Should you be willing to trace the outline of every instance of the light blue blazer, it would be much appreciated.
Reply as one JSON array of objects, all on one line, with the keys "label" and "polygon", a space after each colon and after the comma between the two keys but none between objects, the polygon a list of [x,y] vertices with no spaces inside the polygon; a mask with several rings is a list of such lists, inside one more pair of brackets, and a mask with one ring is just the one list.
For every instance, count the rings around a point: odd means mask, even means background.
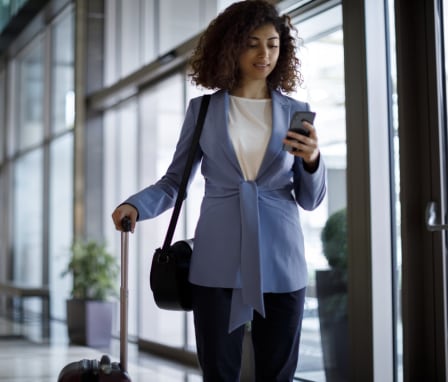
[{"label": "light blue blazer", "polygon": [[[252,319],[253,309],[264,315],[263,292],[291,292],[305,287],[307,283],[307,268],[304,252],[304,240],[297,205],[306,210],[313,210],[322,202],[326,191],[326,170],[321,157],[316,171],[312,173],[305,170],[301,159],[282,150],[282,141],[286,134],[292,116],[295,111],[309,110],[309,105],[272,90],[272,134],[258,174],[254,182],[245,180],[228,133],[229,95],[227,91],[218,91],[212,95],[200,140],[200,147],[195,160],[190,181],[200,165],[205,181],[205,191],[195,235],[195,239],[190,272],[190,282],[204,286],[234,288],[229,326],[230,331]],[[165,175],[157,182],[134,195],[125,201],[137,208],[139,214],[138,221],[155,217],[174,205],[199,111],[201,96],[190,101],[172,161]]]}]

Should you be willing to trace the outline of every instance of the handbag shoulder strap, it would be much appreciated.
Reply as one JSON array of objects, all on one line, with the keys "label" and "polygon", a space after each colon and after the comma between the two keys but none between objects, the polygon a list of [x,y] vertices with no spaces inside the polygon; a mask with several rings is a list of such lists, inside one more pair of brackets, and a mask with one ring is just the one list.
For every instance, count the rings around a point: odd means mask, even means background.
[{"label": "handbag shoulder strap", "polygon": [[185,195],[186,189],[197,149],[208,106],[210,99],[210,95],[208,94],[202,97],[200,109],[191,145],[179,189],[173,212],[170,221],[168,229],[162,249],[164,250],[168,249],[171,244],[184,197]]}]

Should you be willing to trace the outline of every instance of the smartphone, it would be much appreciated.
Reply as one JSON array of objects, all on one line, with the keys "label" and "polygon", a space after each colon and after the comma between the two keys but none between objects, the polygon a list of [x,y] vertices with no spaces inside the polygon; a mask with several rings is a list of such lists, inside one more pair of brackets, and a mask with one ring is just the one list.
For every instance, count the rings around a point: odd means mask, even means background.
[{"label": "smartphone", "polygon": [[[290,122],[289,131],[293,131],[306,136],[310,136],[310,131],[304,127],[302,121],[306,121],[312,124],[314,123],[315,115],[317,113],[310,111],[299,111],[295,112]],[[291,152],[297,150],[294,148],[287,144],[283,144],[283,150]],[[291,138],[287,138],[288,140],[292,140]]]}]

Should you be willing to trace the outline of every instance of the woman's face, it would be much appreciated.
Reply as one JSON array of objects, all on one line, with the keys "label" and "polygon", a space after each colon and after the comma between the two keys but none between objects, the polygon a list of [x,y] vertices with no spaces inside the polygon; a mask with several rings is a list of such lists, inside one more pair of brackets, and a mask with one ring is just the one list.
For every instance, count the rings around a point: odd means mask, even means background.
[{"label": "woman's face", "polygon": [[247,41],[246,49],[241,53],[239,60],[239,66],[242,82],[265,80],[274,69],[279,57],[279,52],[280,38],[278,33],[272,24],[266,24],[256,29],[249,34]]}]

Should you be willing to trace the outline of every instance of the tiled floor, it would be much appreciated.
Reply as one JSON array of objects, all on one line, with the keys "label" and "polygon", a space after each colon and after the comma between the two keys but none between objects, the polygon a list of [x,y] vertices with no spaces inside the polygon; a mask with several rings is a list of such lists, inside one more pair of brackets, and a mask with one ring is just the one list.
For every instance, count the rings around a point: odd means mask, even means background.
[{"label": "tiled floor", "polygon": [[[119,361],[119,341],[114,339],[109,349],[94,349],[77,346],[70,346],[67,336],[67,330],[65,324],[57,321],[51,321],[51,337],[46,337],[42,335],[41,321],[37,318],[27,317],[26,323],[22,325],[4,318],[0,310],[0,382],[57,382],[59,373],[66,364],[84,359],[100,359],[103,354],[108,354],[113,362]],[[128,370],[133,382],[202,382],[199,370],[152,356],[145,352],[139,352],[136,345],[129,344],[129,361]],[[325,382],[325,376],[321,360],[322,356],[320,348],[319,326],[316,318],[311,317],[305,320],[303,324],[301,349],[299,363],[301,367],[297,376],[297,381]]]},{"label": "tiled floor", "polygon": [[[51,323],[51,336],[49,340],[42,337],[40,323],[36,322],[28,322],[23,326],[0,317],[0,382],[57,382],[60,370],[68,363],[78,361],[84,358],[89,359],[100,359],[105,352],[110,355],[112,361],[119,361],[119,356],[118,352],[119,346],[118,340],[114,340],[109,349],[98,350],[79,346],[69,346],[66,336],[65,325],[55,322]],[[133,382],[198,382],[202,380],[198,370],[190,368],[153,357],[145,353],[138,352],[135,345],[130,344],[129,349],[129,361],[128,370]]]}]

